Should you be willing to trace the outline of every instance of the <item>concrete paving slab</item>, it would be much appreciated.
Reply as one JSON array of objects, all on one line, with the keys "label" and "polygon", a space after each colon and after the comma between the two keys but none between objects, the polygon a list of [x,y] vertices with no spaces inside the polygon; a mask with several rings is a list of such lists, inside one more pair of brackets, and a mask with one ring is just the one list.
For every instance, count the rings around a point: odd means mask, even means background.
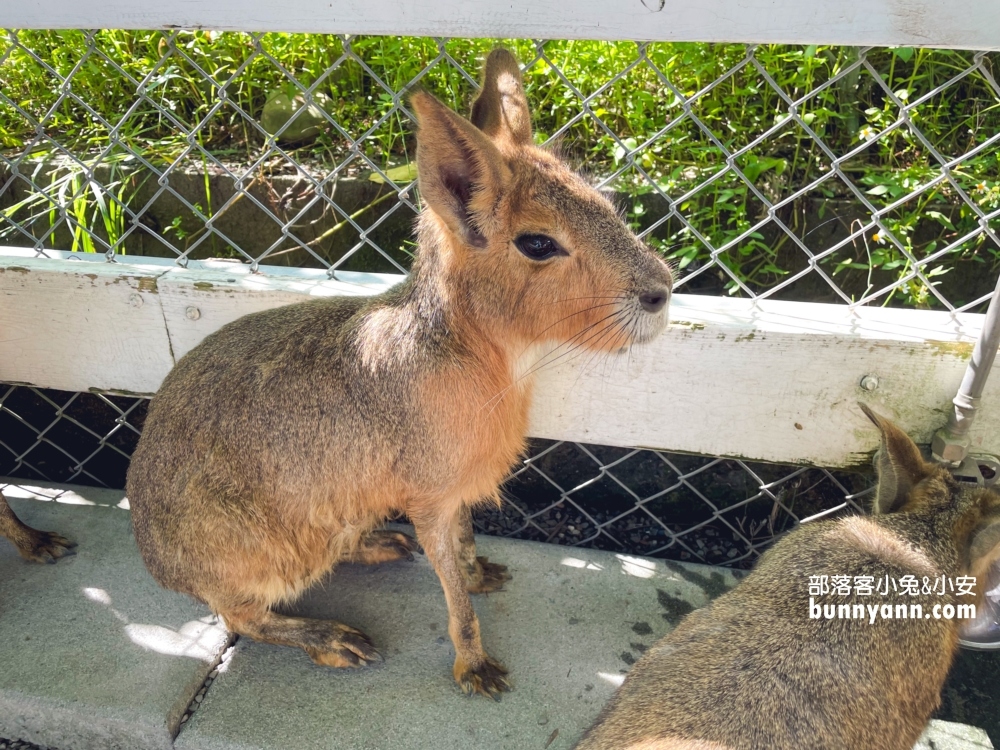
[{"label": "concrete paving slab", "polygon": [[184,711],[230,640],[207,610],[187,597],[160,589],[146,571],[133,540],[127,505],[122,507],[123,492],[62,485],[31,488],[0,482],[0,486],[17,515],[29,525],[63,534],[78,543],[77,553],[50,566],[23,561],[8,540],[0,540],[0,737],[16,738],[67,750],[108,750],[146,748],[169,750]]},{"label": "concrete paving slab", "polygon": [[990,750],[994,747],[986,732],[982,729],[958,723],[937,720],[933,719],[913,750]]},{"label": "concrete paving slab", "polygon": [[686,613],[737,582],[731,572],[528,542],[479,537],[479,552],[509,566],[514,578],[502,592],[474,598],[486,651],[509,667],[514,690],[497,703],[480,696],[463,697],[450,674],[455,653],[447,633],[447,611],[441,587],[426,558],[374,567],[344,566],[291,610],[299,615],[336,619],[366,631],[386,658],[382,665],[346,672],[317,666],[300,650],[239,640],[231,659],[176,740],[178,750],[235,750],[294,747],[303,750],[447,748],[510,750],[562,750],[570,747],[596,717],[633,661]]}]

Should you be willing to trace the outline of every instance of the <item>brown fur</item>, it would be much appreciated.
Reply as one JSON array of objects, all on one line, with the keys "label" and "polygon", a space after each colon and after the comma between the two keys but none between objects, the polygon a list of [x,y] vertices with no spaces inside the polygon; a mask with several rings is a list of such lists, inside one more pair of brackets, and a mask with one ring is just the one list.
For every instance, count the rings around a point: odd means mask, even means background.
[{"label": "brown fur", "polygon": [[[670,295],[671,273],[625,226],[610,203],[550,154],[533,146],[517,62],[504,50],[489,55],[483,91],[474,107],[478,128],[421,91],[410,100],[419,124],[417,159],[424,210],[419,221],[417,258],[409,279],[378,297],[320,299],[247,316],[218,330],[178,362],[153,402],[127,478],[136,538],[146,564],[160,584],[206,601],[236,631],[257,639],[303,647],[318,663],[353,667],[379,657],[365,636],[341,624],[288,618],[274,612],[343,560],[379,561],[405,555],[411,543],[377,536],[373,528],[395,513],[406,512],[443,585],[456,654],[455,677],[464,690],[495,696],[509,688],[503,667],[485,654],[468,592],[496,591],[509,578],[504,567],[476,556],[469,507],[498,496],[498,486],[523,451],[534,370],[575,347],[609,353],[653,337],[666,325],[665,310],[647,313],[641,295]],[[545,234],[556,240],[566,253],[540,262],[524,256],[513,241],[524,234]]]},{"label": "brown fur", "polygon": [[10,540],[23,558],[30,561],[44,563],[53,563],[59,558],[69,554],[75,544],[59,534],[37,530],[23,523],[14,513],[4,496],[0,493],[0,535]]},{"label": "brown fur", "polygon": [[[862,406],[883,433],[875,516],[812,523],[798,528],[769,550],[744,582],[703,609],[693,612],[639,660],[598,720],[576,747],[580,750],[603,750],[716,747],[738,750],[911,750],[940,701],[940,691],[955,653],[961,621],[930,619],[895,620],[809,619],[808,578],[819,575],[875,576],[957,577],[981,569],[982,558],[995,559],[1000,519],[1000,494],[960,484],[944,469],[924,462],[912,441],[891,423]],[[973,603],[973,597],[926,595],[857,596],[852,589],[851,596],[816,597],[817,602],[831,604],[921,604],[926,614],[934,604]]]}]

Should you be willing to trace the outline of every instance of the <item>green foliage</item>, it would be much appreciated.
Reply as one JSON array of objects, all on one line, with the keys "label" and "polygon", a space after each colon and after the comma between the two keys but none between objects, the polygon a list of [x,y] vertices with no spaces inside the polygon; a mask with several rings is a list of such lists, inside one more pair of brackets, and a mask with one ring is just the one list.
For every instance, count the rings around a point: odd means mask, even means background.
[{"label": "green foliage", "polygon": [[[552,138],[564,155],[627,197],[628,218],[638,229],[653,227],[647,239],[686,271],[701,269],[712,259],[707,244],[719,249],[715,258],[730,274],[711,269],[691,285],[763,292],[806,266],[807,258],[799,242],[820,253],[856,233],[851,241],[817,260],[817,267],[857,297],[914,275],[910,257],[924,258],[976,231],[980,218],[959,198],[962,190],[988,213],[1000,203],[998,150],[991,146],[951,165],[946,176],[934,151],[947,161],[973,150],[1000,131],[1000,99],[983,70],[996,74],[996,55],[986,55],[978,68],[935,95],[929,93],[973,65],[972,52],[905,48],[871,50],[860,67],[856,48],[815,45],[754,47],[689,43],[637,45],[629,42],[501,40],[528,63],[524,80],[539,142]],[[0,100],[0,147],[7,152],[52,150],[51,137],[78,153],[124,155],[130,149],[156,165],[180,159],[206,169],[204,151],[227,163],[253,164],[268,147],[267,134],[256,125],[269,95],[301,96],[295,81],[321,97],[335,122],[307,145],[286,145],[300,161],[325,171],[352,157],[348,173],[369,171],[365,159],[385,170],[406,164],[413,128],[397,92],[415,84],[427,87],[459,112],[468,110],[474,88],[460,67],[475,74],[495,40],[370,37],[194,31],[17,31],[0,37],[0,73],[4,94],[32,117],[28,121]],[[120,236],[120,205],[71,180],[65,186],[77,226],[100,217],[108,235]],[[980,233],[928,264],[922,271],[937,284],[955,263],[977,262],[997,272],[1000,250]],[[887,299],[916,306],[937,303],[920,279],[912,279]],[[774,215],[789,231],[775,231],[761,197],[778,204],[799,188],[817,183],[803,198],[781,204]],[[859,234],[867,215],[860,196],[882,210],[881,226]],[[720,145],[738,154],[733,160],[746,179],[729,170]],[[665,207],[660,191],[675,201],[676,211],[661,220]],[[916,189],[935,180],[934,188],[909,198]],[[817,211],[829,225],[809,226]],[[901,106],[913,103],[906,118],[900,119]]]},{"label": "green foliage", "polygon": [[[76,168],[49,171],[49,183],[44,191],[30,193],[23,199],[1,210],[0,218],[15,220],[22,224],[29,224],[44,217],[50,231],[57,226],[60,218],[60,208],[64,206],[72,236],[70,250],[91,253],[99,252],[94,240],[93,227],[100,225],[107,243],[100,251],[124,253],[125,222],[124,209],[127,194],[135,191],[130,178],[116,179],[116,170],[123,159],[111,157],[108,183],[102,184],[85,178],[82,171]],[[12,233],[15,225],[13,221],[0,223],[0,238]],[[40,166],[32,177],[40,179]]]}]

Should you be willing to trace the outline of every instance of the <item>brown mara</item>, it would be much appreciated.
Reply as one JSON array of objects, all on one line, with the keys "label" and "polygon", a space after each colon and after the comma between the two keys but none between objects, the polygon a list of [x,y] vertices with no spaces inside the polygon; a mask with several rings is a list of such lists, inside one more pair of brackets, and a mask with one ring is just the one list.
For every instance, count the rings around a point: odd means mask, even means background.
[{"label": "brown mara", "polygon": [[[981,601],[982,586],[975,597],[959,597],[955,592],[884,599],[893,603],[919,604],[928,619],[811,619],[808,580],[815,575],[915,576],[919,580],[970,575],[981,581],[1000,553],[1000,493],[958,483],[945,468],[924,462],[914,442],[894,424],[861,406],[881,432],[877,493],[872,517],[854,517],[804,524],[773,546],[738,587],[691,614],[636,662],[620,689],[576,747],[580,750],[911,750],[940,702],[940,693],[958,645],[959,620],[931,618],[932,607]],[[857,605],[873,598],[853,595],[823,598],[823,603]]]},{"label": "brown mara", "polygon": [[417,257],[408,280],[377,297],[318,299],[246,316],[216,331],[178,362],[154,399],[126,480],[136,539],[146,565],[160,584],[206,602],[231,630],[259,641],[301,647],[317,664],[354,668],[381,657],[366,635],[348,624],[283,616],[271,608],[294,599],[342,560],[376,563],[410,556],[416,544],[406,535],[377,529],[389,515],[405,512],[441,581],[449,609],[449,630],[456,652],[454,677],[465,692],[496,696],[510,688],[505,668],[485,652],[468,594],[496,590],[507,580],[506,568],[476,556],[469,510],[478,503],[496,501],[499,485],[523,450],[534,373],[554,347],[614,352],[651,339],[664,329],[673,279],[668,266],[631,233],[611,204],[552,154],[535,147],[519,69],[511,53],[497,49],[490,55],[470,123],[424,91],[409,100],[418,122],[417,161],[424,210],[419,220]]}]

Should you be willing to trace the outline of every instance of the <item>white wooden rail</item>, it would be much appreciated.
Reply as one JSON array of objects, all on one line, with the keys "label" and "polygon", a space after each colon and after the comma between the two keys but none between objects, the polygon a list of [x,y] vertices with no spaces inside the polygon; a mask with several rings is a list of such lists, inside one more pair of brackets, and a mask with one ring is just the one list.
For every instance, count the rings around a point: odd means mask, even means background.
[{"label": "white wooden rail", "polygon": [[0,10],[0,28],[119,28],[144,29],[205,28],[229,30],[506,38],[614,39],[720,42],[926,46],[1000,50],[1000,4],[994,0],[709,0],[576,0],[567,3],[541,0],[301,0],[215,0],[208,2],[177,0],[45,0],[20,2],[7,1]]},{"label": "white wooden rail", "polygon": [[[863,461],[876,445],[876,434],[855,404],[861,398],[894,418],[914,437],[925,442],[945,420],[947,406],[957,389],[982,320],[980,314],[952,317],[942,312],[863,308],[852,311],[837,305],[728,299],[678,294],[672,302],[672,327],[660,339],[625,356],[589,365],[586,356],[541,371],[530,428],[532,436],[829,466],[848,466]],[[249,312],[301,300],[312,295],[371,294],[385,289],[401,277],[342,273],[344,281],[328,281],[321,270],[268,268],[268,276],[252,275],[240,263],[194,262],[185,270],[166,260],[128,257],[122,263],[106,264],[103,256],[50,251],[51,259],[35,258],[33,251],[0,248],[0,381],[71,390],[95,389],[152,395],[175,361],[211,331]],[[1000,453],[1000,378],[991,380],[973,436],[975,450]],[[860,386],[866,375],[878,380],[872,392]]]}]

